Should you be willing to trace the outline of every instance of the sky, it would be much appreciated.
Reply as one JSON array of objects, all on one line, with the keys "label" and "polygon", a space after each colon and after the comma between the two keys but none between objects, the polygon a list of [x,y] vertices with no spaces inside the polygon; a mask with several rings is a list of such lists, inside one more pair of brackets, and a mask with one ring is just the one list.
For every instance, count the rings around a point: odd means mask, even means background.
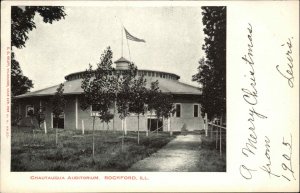
[{"label": "sky", "polygon": [[[174,73],[180,76],[180,81],[186,83],[199,87],[198,83],[191,81],[192,75],[196,73],[199,59],[204,56],[204,52],[201,47],[204,42],[204,38],[202,22],[201,7],[65,7],[65,12],[67,15],[64,19],[48,24],[44,23],[41,18],[37,13],[34,19],[37,27],[29,33],[25,48],[19,49],[14,48],[16,58],[19,62],[24,75],[28,77],[33,81],[34,85],[33,91],[41,89],[61,83],[65,81],[64,77],[69,74],[80,71],[84,71],[88,67],[89,63],[95,67],[105,49],[110,46],[113,52],[113,62],[121,57],[122,43],[122,32],[123,34],[123,56],[128,59],[133,61],[139,69],[143,69],[163,71]],[[124,34],[122,30],[122,24],[134,36],[141,39],[145,39],[146,43],[132,41],[128,40],[130,51],[130,57],[129,55],[127,42]]]}]

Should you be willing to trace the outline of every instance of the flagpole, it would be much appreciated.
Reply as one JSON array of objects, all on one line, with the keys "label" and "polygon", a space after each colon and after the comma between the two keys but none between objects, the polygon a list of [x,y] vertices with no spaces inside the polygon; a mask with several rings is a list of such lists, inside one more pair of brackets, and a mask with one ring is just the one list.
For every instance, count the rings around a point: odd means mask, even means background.
[{"label": "flagpole", "polygon": [[122,44],[121,42],[122,46],[121,52],[122,54],[122,58],[123,56],[123,25],[121,29],[122,39]]},{"label": "flagpole", "polygon": [[128,49],[130,62],[131,62],[131,57],[129,45],[128,40],[128,38],[126,38],[127,42]]}]

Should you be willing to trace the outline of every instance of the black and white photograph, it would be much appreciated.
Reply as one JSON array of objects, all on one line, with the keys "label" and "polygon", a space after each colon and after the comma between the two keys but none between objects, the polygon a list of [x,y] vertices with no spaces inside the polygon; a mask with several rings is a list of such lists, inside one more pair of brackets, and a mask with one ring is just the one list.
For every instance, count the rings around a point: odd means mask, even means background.
[{"label": "black and white photograph", "polygon": [[61,6],[11,6],[11,28],[12,62],[11,81],[12,103],[11,126],[11,171],[136,171],[171,172],[226,172],[226,6],[178,7],[83,7]]},{"label": "black and white photograph", "polygon": [[1,130],[0,163],[0,192],[187,192],[299,192],[299,2],[294,0],[280,1],[265,0],[261,1],[172,1],[168,0],[148,1],[107,0],[75,1],[3,0],[1,4],[1,47],[0,126]]}]

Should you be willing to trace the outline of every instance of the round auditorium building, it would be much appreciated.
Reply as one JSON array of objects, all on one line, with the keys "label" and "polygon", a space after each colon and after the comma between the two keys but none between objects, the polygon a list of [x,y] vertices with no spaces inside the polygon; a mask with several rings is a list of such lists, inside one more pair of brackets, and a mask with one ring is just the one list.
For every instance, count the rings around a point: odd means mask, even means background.
[{"label": "round auditorium building", "polygon": [[[163,92],[172,93],[175,110],[175,112],[169,119],[157,119],[155,113],[146,112],[145,114],[140,116],[139,126],[141,131],[149,129],[151,131],[155,130],[158,126],[160,131],[200,130],[204,129],[204,122],[201,115],[201,91],[199,88],[180,82],[180,76],[172,73],[160,71],[148,70],[139,69],[137,75],[139,76],[143,75],[147,81],[147,87],[150,88],[151,82],[158,80],[159,84],[159,89]],[[32,126],[32,121],[27,112],[37,109],[37,107],[43,107],[45,118],[46,128],[54,128],[57,124],[59,128],[74,130],[88,130],[92,129],[93,118],[92,117],[92,108],[83,111],[80,107],[80,101],[79,99],[83,93],[83,89],[81,88],[82,78],[85,72],[85,71],[70,74],[65,76],[64,89],[64,97],[66,101],[64,112],[58,118],[54,118],[52,112],[51,99],[59,85],[57,85],[21,95],[15,97],[17,102],[18,113],[22,119],[17,123],[21,126]],[[113,119],[108,125],[101,123],[100,119],[96,119],[95,126],[95,130],[105,130],[108,128],[118,130],[122,130],[122,121],[117,113],[116,113]],[[137,130],[137,115],[131,114],[126,118],[125,125],[125,129],[129,131]],[[116,66],[115,71],[127,70],[130,62],[122,56],[121,58],[114,62]]]}]

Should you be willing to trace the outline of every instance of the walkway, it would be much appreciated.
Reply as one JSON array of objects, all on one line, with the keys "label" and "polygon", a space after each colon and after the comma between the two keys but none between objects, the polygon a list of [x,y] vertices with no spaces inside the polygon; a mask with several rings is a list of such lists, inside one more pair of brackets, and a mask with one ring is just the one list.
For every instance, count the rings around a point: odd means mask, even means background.
[{"label": "walkway", "polygon": [[153,154],[149,157],[135,163],[128,171],[163,171],[167,172],[180,171],[180,172],[195,171],[196,165],[199,158],[200,135],[195,135],[190,134],[186,135],[179,135],[173,140],[157,152]]}]

